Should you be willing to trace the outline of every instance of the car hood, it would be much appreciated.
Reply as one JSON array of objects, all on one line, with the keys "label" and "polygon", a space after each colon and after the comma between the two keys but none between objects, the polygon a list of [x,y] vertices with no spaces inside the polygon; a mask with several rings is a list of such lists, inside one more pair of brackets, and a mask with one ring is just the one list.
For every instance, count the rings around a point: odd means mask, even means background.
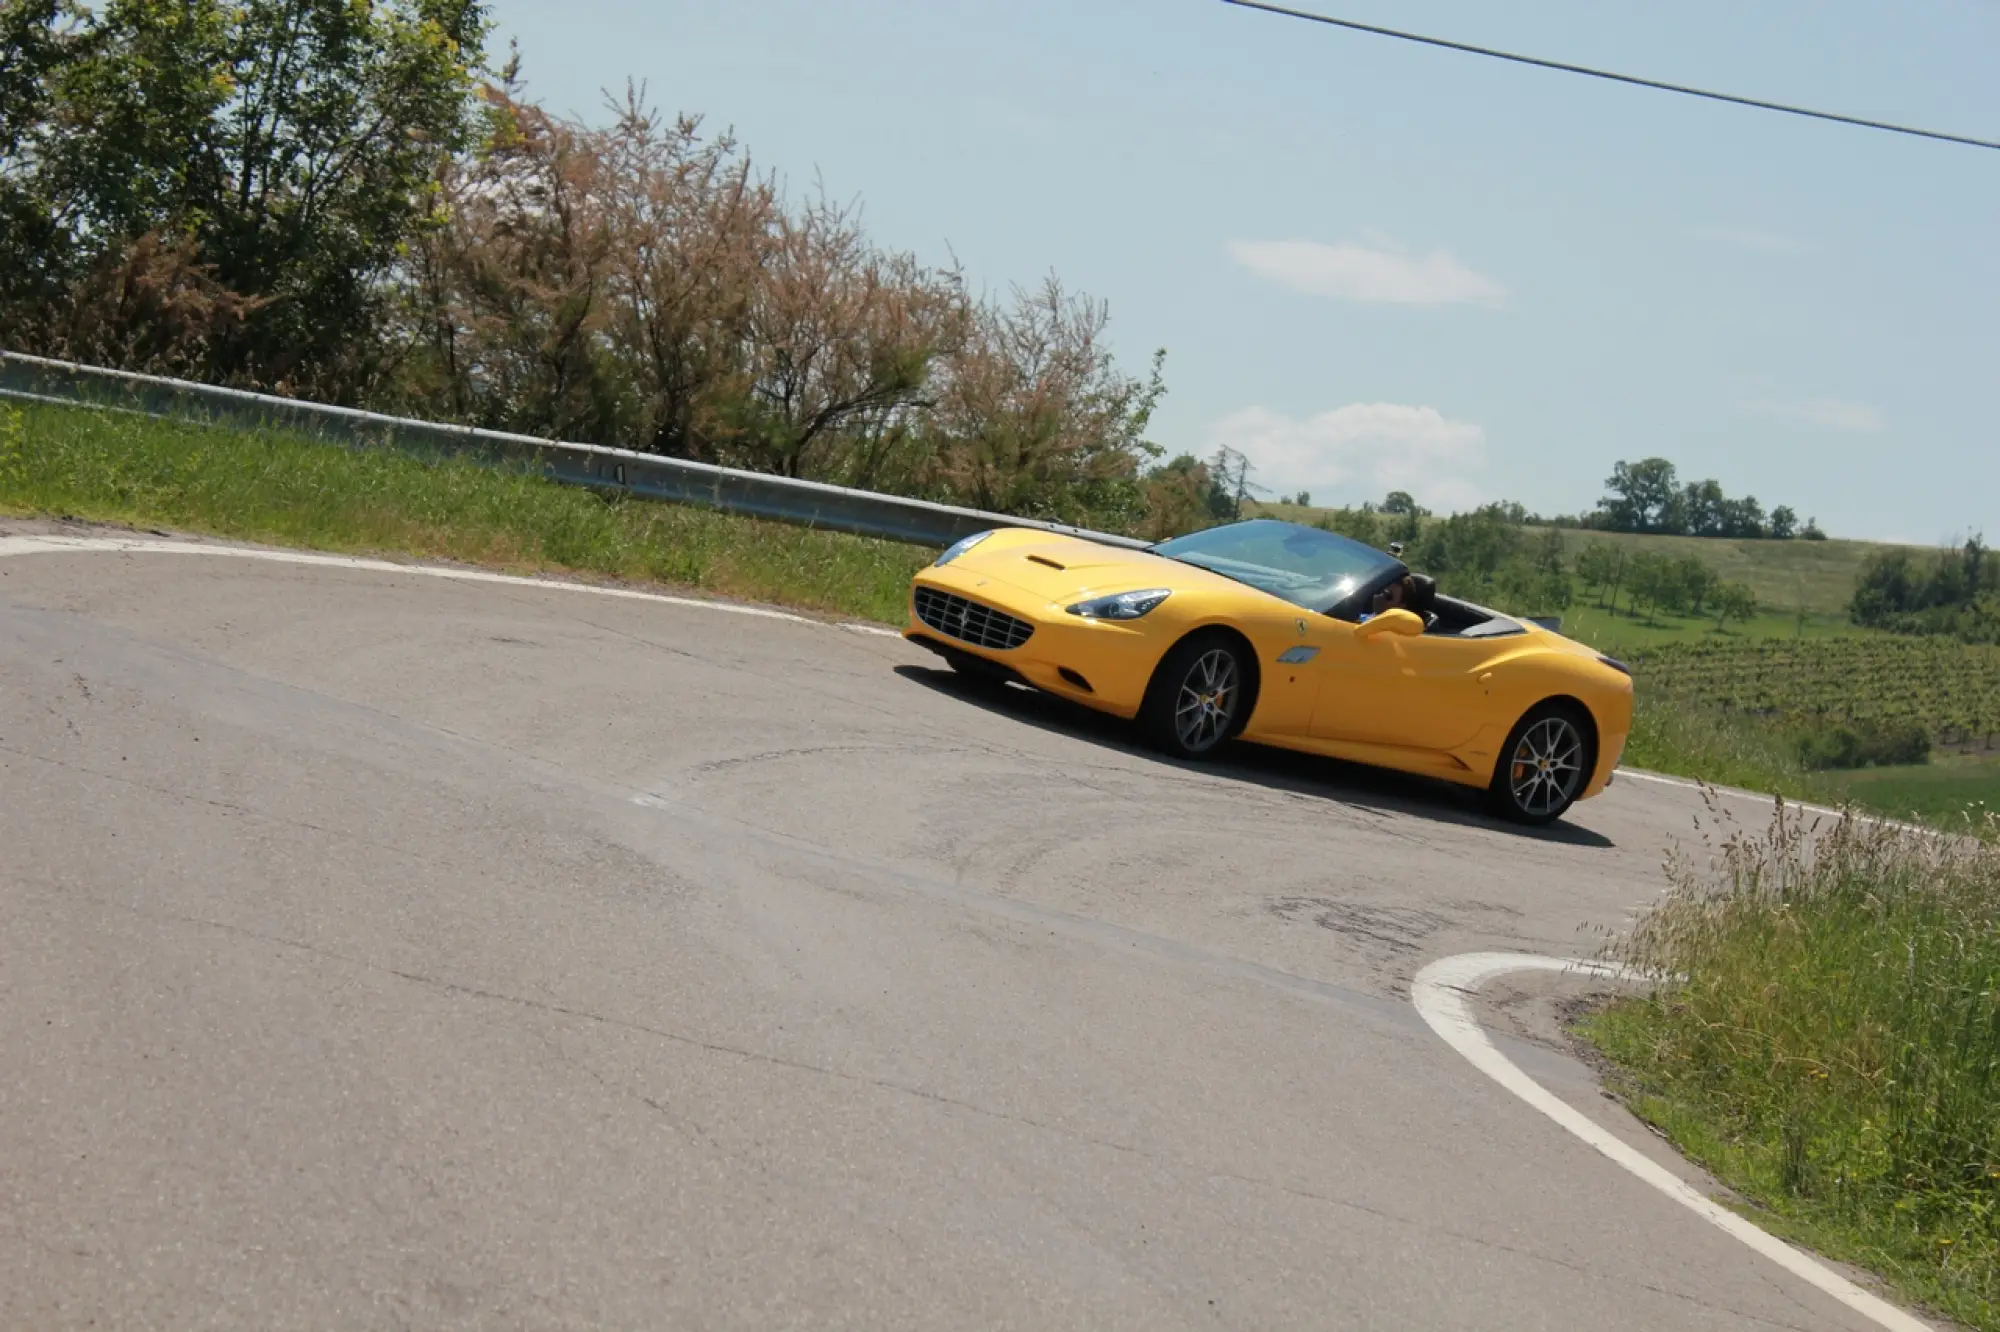
[{"label": "car hood", "polygon": [[1164,588],[1174,591],[1229,591],[1238,594],[1262,595],[1256,589],[1205,570],[1141,550],[1121,548],[1075,538],[1053,537],[1044,540],[980,544],[955,560],[953,565],[980,577],[994,579],[1051,602],[1067,604],[1086,597],[1151,588]]}]

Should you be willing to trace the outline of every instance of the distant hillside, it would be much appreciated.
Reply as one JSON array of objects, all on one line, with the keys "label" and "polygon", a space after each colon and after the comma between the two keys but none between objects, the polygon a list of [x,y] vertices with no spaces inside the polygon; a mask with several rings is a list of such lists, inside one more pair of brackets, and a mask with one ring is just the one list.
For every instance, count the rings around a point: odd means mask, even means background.
[{"label": "distant hillside", "polygon": [[[1673,557],[1692,555],[1715,570],[1723,579],[1748,584],[1762,606],[1773,611],[1793,611],[1802,606],[1809,613],[1844,616],[1859,570],[1869,555],[1889,547],[1882,543],[1848,540],[1746,540],[1570,530],[1565,533],[1571,553],[1592,542],[1633,550],[1651,550]],[[1313,524],[1329,511],[1323,507],[1246,503],[1244,511]]]}]

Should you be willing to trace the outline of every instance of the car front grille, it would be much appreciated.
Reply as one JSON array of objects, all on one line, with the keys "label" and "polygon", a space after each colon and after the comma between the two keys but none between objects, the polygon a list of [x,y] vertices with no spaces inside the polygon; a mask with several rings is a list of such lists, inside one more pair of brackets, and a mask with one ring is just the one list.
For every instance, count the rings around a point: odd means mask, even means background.
[{"label": "car front grille", "polygon": [[919,585],[913,594],[916,615],[927,626],[951,638],[992,650],[1011,650],[1026,642],[1034,631],[1032,624],[958,595]]}]

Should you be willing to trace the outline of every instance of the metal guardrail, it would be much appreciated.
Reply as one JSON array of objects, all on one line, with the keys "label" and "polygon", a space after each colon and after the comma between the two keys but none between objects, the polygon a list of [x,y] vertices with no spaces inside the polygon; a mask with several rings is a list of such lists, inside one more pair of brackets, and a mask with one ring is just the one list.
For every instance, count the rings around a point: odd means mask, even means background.
[{"label": "metal guardrail", "polygon": [[833,531],[939,547],[977,532],[1003,526],[1030,527],[1128,548],[1144,547],[1138,539],[1048,522],[619,449],[411,419],[0,351],[0,397],[136,412],[155,417],[249,430],[277,429],[360,444],[435,450],[526,467],[558,482],[707,507]]}]

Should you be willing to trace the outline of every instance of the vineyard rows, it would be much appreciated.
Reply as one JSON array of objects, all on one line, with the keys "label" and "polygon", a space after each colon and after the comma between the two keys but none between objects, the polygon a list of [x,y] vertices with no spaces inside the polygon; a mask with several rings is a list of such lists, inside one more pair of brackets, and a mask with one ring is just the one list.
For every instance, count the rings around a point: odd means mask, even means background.
[{"label": "vineyard rows", "polygon": [[1785,719],[1811,718],[1837,722],[1922,723],[1940,743],[1955,744],[2000,734],[2000,646],[1966,644],[1944,638],[1870,636],[1817,639],[1720,639],[1669,643],[1634,653],[1632,662],[1642,687],[1732,710]]}]

